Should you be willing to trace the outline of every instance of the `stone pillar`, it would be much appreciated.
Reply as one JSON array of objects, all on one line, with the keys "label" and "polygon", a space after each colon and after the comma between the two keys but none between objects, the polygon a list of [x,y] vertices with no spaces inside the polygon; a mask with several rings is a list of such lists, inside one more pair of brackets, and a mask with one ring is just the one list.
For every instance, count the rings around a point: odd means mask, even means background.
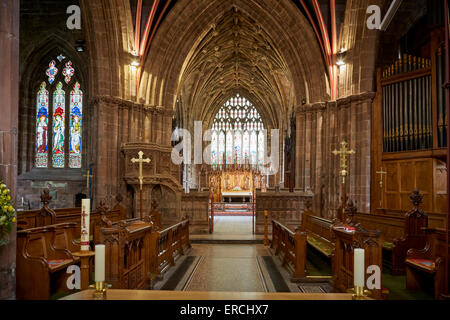
[{"label": "stone pillar", "polygon": [[[17,166],[17,140],[18,114],[19,60],[19,21],[20,1],[14,0],[0,0],[0,71],[0,93],[2,118],[0,116],[0,180],[3,180],[11,190],[11,195],[12,199],[16,199]],[[16,252],[16,230],[14,229],[11,234],[10,242],[7,246],[0,247],[0,299],[15,299],[15,274]]]}]

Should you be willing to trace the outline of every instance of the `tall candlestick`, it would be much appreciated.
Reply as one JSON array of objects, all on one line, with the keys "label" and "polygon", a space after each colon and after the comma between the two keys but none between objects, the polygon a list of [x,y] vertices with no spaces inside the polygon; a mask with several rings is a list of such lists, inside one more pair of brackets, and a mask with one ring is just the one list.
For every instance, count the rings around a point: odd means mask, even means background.
[{"label": "tall candlestick", "polygon": [[90,199],[82,199],[81,218],[81,241],[80,243],[82,252],[83,251],[89,251],[90,249],[89,243],[90,219]]},{"label": "tall candlestick", "polygon": [[104,282],[105,280],[105,245],[96,245],[95,248],[95,282]]},{"label": "tall candlestick", "polygon": [[354,285],[356,289],[356,287],[363,288],[365,283],[364,279],[365,277],[365,249],[361,249],[357,248],[359,249],[354,249],[354,280]]}]

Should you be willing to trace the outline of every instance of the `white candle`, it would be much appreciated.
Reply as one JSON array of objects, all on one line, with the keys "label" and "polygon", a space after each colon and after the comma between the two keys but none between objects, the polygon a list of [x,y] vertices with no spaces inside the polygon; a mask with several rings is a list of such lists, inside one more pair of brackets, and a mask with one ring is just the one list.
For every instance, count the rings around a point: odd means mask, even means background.
[{"label": "white candle", "polygon": [[96,245],[95,248],[95,282],[104,282],[105,280],[105,245]]},{"label": "white candle", "polygon": [[81,218],[81,241],[80,243],[82,252],[83,251],[89,251],[90,249],[89,242],[90,220],[90,199],[82,199]]},{"label": "white candle", "polygon": [[365,253],[364,249],[354,249],[354,280],[354,286],[357,287],[364,287],[365,281],[364,282],[365,274]]}]

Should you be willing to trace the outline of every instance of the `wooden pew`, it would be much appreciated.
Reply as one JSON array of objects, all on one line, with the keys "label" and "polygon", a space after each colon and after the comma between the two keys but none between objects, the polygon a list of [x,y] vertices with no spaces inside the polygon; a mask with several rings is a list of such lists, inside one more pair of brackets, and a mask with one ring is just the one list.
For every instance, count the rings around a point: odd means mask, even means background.
[{"label": "wooden pew", "polygon": [[426,240],[425,232],[421,229],[428,227],[428,216],[419,207],[422,201],[423,195],[422,196],[417,189],[409,196],[414,207],[408,212],[401,216],[373,215],[355,214],[355,220],[362,224],[365,229],[379,229],[383,234],[383,264],[388,267],[393,275],[401,275],[405,273],[405,264],[406,252],[411,248],[419,249],[424,247]]},{"label": "wooden pew", "polygon": [[306,248],[307,236],[306,232],[303,232],[298,229],[294,232],[276,220],[272,220],[272,237],[271,248],[275,250],[275,255],[281,254],[283,266],[292,272],[292,280],[303,278],[306,276],[305,270],[306,266]]},{"label": "wooden pew", "polygon": [[327,258],[331,259],[333,254],[334,246],[333,234],[331,230],[333,223],[332,221],[327,219],[315,216],[313,212],[307,208],[302,214],[302,222],[300,228],[300,230],[307,233],[307,244],[312,247],[320,253]]},{"label": "wooden pew", "polygon": [[[63,223],[69,222],[73,222],[77,224],[77,228],[75,228],[75,237],[80,239],[81,208],[50,209],[49,205],[52,199],[47,189],[43,193],[41,196],[41,201],[44,205],[40,210],[19,211],[17,217],[17,226],[18,230],[24,230],[37,227],[41,227],[47,225]],[[115,221],[124,220],[126,215],[126,209],[121,204],[122,198],[119,194],[116,198],[117,204],[110,210],[104,206],[104,202],[101,202],[99,207],[96,211],[92,211],[90,217],[90,233],[94,242],[97,243],[96,237],[98,234],[100,221],[104,215],[111,221]]]},{"label": "wooden pew", "polygon": [[445,289],[445,263],[446,251],[450,250],[450,246],[446,248],[446,233],[444,229],[432,228],[425,228],[424,231],[426,235],[426,243],[422,249],[409,249],[407,253],[405,262],[406,266],[406,288],[409,290],[418,290],[424,286],[428,277],[432,281],[434,290],[434,299],[441,299]]},{"label": "wooden pew", "polygon": [[169,267],[174,265],[177,258],[185,254],[187,250],[191,247],[189,236],[189,220],[186,219],[178,223],[163,230],[157,230],[151,234],[151,250],[150,254],[151,264],[151,273],[155,275],[162,275]]},{"label": "wooden pew", "polygon": [[68,292],[66,281],[70,275],[66,273],[68,267],[74,264],[79,264],[79,258],[73,257],[70,250],[77,250],[73,234],[75,224],[71,223],[65,223],[17,231],[17,273],[16,282],[18,299],[49,299],[52,294],[59,292]]},{"label": "wooden pew", "polygon": [[[335,251],[333,259],[333,285],[335,289],[341,292],[345,292],[354,287],[353,264],[353,255],[355,247],[365,249],[365,266],[375,265],[380,267],[380,273],[382,270],[382,236],[380,231],[368,231],[356,226],[356,231],[352,233],[338,229],[338,224],[332,228],[336,240],[335,247]],[[382,288],[379,290],[377,289],[373,290],[371,298],[379,299],[383,299]],[[366,273],[365,280],[366,282],[368,277]]]}]

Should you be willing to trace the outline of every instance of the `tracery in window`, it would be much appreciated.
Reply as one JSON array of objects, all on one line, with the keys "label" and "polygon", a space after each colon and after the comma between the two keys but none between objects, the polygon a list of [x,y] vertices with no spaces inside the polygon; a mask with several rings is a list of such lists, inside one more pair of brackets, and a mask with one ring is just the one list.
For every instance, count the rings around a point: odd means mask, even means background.
[{"label": "tracery in window", "polygon": [[[235,163],[240,164],[251,164],[260,166],[264,164],[265,141],[264,126],[260,114],[250,101],[238,94],[234,97],[230,98],[219,110],[216,115],[212,127],[212,136],[218,136],[217,140],[212,139],[211,149],[212,155],[212,164],[231,164]],[[213,150],[218,150],[215,155]]]},{"label": "tracery in window", "polygon": [[[71,62],[62,54],[57,57],[58,63],[53,59],[45,70],[45,80],[47,81],[42,82],[36,96],[36,135],[35,168],[49,168],[49,162],[53,168],[82,168],[82,143],[83,121],[83,94],[80,83],[74,79],[76,76],[76,71]],[[49,134],[49,125],[51,129],[51,134]],[[49,146],[51,146],[51,152],[49,152]],[[63,72],[58,72],[60,68]]]}]

